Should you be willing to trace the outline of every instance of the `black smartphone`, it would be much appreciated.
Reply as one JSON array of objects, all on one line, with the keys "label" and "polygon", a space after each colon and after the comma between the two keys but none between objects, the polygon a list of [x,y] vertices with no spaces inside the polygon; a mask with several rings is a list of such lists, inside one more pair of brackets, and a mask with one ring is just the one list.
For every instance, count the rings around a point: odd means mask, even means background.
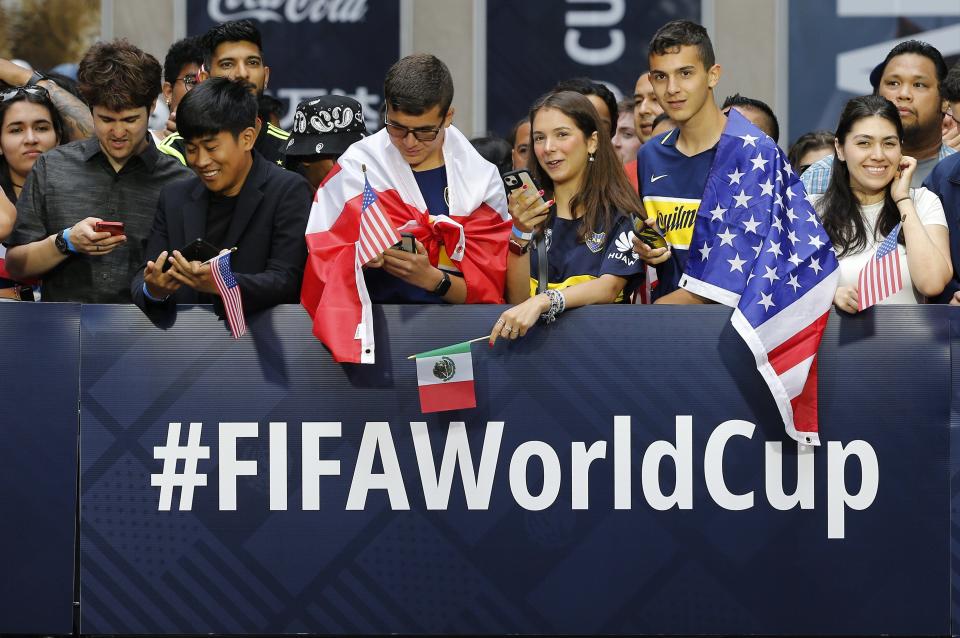
[{"label": "black smartphone", "polygon": [[[201,238],[197,238],[178,250],[182,256],[189,261],[197,261],[204,262],[216,256],[220,251],[214,246]],[[165,272],[171,266],[168,260],[163,266],[162,271]]]},{"label": "black smartphone", "polygon": [[632,217],[634,232],[637,238],[653,249],[667,247],[666,238],[654,227],[647,226],[644,219],[635,213]]},{"label": "black smartphone", "polygon": [[416,240],[414,234],[407,232],[401,232],[401,241],[394,245],[392,248],[411,253],[416,253]]},{"label": "black smartphone", "polygon": [[[501,176],[507,190],[512,193],[520,190],[526,185],[529,192],[536,193],[540,190],[534,181],[530,173],[527,169],[523,168],[507,172]],[[541,195],[539,199],[539,203],[545,203]]]}]

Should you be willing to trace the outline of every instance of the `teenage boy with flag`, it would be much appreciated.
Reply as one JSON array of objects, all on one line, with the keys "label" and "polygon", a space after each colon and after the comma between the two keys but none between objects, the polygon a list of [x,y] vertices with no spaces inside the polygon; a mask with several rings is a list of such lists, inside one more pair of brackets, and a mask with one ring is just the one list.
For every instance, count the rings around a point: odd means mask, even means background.
[{"label": "teenage boy with flag", "polygon": [[679,127],[644,144],[638,155],[638,185],[650,223],[657,222],[669,246],[653,249],[635,239],[634,247],[646,262],[657,265],[659,284],[655,294],[657,303],[721,303],[735,308],[731,322],[753,352],[758,369],[774,397],[788,433],[800,443],[819,445],[816,392],[816,354],[838,282],[838,265],[830,243],[796,175],[775,142],[733,109],[725,117],[714,101],[713,90],[721,75],[705,28],[687,21],[672,21],[657,31],[649,47],[650,78],[659,101]]},{"label": "teenage boy with flag", "polygon": [[[342,155],[317,192],[305,235],[309,252],[300,301],[314,319],[314,333],[340,362],[371,363],[375,361],[371,303],[503,303],[507,240],[511,227],[503,187],[496,167],[483,159],[453,125],[453,84],[447,65],[430,54],[414,54],[393,64],[385,77],[385,128],[353,145]],[[398,233],[412,233],[416,239],[414,253],[391,247]],[[377,228],[381,215],[387,217],[391,228],[380,234],[360,230]],[[375,256],[368,260],[374,240]]]},{"label": "teenage boy with flag", "polygon": [[[257,100],[242,82],[212,77],[187,94],[178,107],[178,128],[186,143],[186,160],[197,176],[173,184],[161,192],[156,215],[145,252],[150,258],[134,277],[131,290],[135,303],[151,315],[174,311],[177,304],[213,303],[218,312],[226,313],[235,337],[243,333],[243,310],[248,313],[283,303],[297,303],[306,255],[304,232],[310,208],[311,189],[307,181],[297,173],[284,170],[255,151]],[[208,261],[182,254],[181,250],[199,237],[226,255],[222,259]]]}]

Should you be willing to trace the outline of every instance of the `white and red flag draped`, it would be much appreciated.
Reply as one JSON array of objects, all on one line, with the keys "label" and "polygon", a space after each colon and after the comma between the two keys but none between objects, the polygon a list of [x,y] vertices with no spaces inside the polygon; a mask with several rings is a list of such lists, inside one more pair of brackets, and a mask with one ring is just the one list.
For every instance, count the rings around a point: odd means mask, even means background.
[{"label": "white and red flag draped", "polygon": [[482,158],[454,126],[445,129],[443,153],[448,185],[449,215],[430,215],[412,171],[384,130],[353,144],[339,159],[316,193],[306,231],[308,254],[300,300],[313,319],[313,333],[328,347],[337,362],[375,363],[375,347],[371,304],[363,276],[364,252],[360,242],[365,182],[376,196],[376,207],[390,222],[392,229],[413,233],[425,248],[432,264],[442,269],[462,273],[467,289],[467,303],[502,303],[506,268],[506,245],[511,227],[503,186],[496,167]]}]

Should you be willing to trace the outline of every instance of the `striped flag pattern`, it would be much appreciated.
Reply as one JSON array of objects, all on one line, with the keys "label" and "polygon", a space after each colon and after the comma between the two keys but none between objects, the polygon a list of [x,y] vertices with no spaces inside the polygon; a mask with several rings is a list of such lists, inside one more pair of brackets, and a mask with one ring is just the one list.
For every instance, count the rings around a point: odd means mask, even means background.
[{"label": "striped flag pattern", "polygon": [[357,250],[358,260],[361,265],[365,264],[376,257],[386,249],[398,243],[401,239],[397,231],[392,225],[389,218],[379,206],[379,198],[370,185],[364,169],[364,187],[362,197],[359,240],[357,242]]},{"label": "striped flag pattern", "polygon": [[903,285],[897,239],[902,225],[899,222],[879,246],[874,257],[868,260],[867,264],[861,271],[858,278],[858,310],[862,311],[882,301],[888,297],[902,290]]},{"label": "striped flag pattern", "polygon": [[232,252],[225,252],[213,258],[210,262],[212,276],[225,308],[227,320],[234,338],[238,339],[246,333],[246,327],[240,290],[229,263]]}]

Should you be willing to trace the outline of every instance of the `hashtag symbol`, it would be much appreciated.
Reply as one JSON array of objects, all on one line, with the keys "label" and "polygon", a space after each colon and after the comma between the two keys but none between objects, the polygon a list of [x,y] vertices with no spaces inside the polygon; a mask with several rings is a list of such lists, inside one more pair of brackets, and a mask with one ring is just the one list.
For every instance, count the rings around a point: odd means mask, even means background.
[{"label": "hashtag symbol", "polygon": [[[179,511],[191,511],[194,488],[207,485],[207,476],[197,472],[198,459],[210,459],[209,446],[200,446],[202,423],[190,423],[187,446],[180,446],[181,422],[170,422],[166,446],[154,446],[154,458],[164,461],[161,474],[151,474],[151,485],[160,488],[159,511],[170,511],[174,488],[181,487]],[[179,460],[183,460],[183,472],[177,470]]]}]

